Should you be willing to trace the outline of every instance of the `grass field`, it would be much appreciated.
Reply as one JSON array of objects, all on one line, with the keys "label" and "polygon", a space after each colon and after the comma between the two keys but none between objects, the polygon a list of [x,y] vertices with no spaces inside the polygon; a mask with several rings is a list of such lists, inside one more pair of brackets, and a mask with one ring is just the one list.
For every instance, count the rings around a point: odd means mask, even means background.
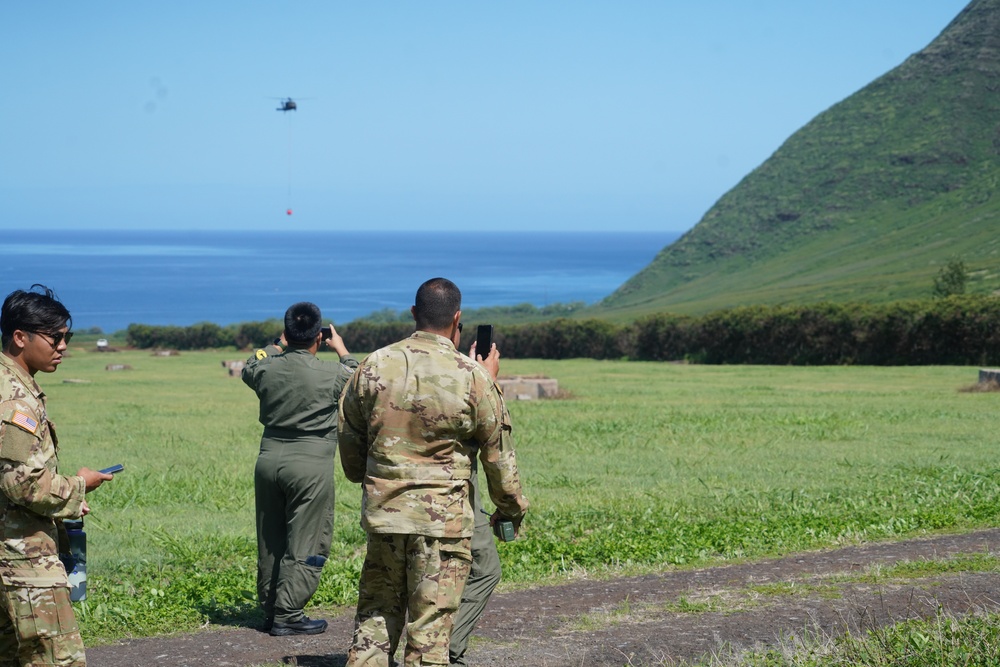
[{"label": "grass field", "polygon": [[[628,362],[503,360],[503,373],[544,374],[558,379],[565,399],[511,403],[520,467],[532,508],[521,541],[501,546],[507,587],[575,577],[632,573],[928,532],[995,525],[1000,515],[1000,480],[993,432],[1000,395],[958,391],[976,381],[976,368],[732,367]],[[245,354],[214,350],[161,358],[141,351],[98,354],[78,349],[54,375],[39,375],[62,443],[62,470],[125,463],[126,471],[90,496],[88,598],[78,609],[87,643],[196,628],[206,622],[250,621],[258,614],[250,594],[254,586],[252,471],[260,433],[255,395],[220,363]],[[360,490],[345,481],[337,463],[337,505],[333,552],[314,603],[325,608],[353,604],[365,537],[358,526]],[[105,371],[106,364],[128,364],[131,370]]]}]

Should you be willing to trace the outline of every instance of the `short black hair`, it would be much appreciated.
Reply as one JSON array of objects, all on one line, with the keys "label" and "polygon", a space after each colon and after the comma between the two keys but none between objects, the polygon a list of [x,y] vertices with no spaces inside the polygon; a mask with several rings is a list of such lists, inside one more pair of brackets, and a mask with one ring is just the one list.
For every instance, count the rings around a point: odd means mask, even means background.
[{"label": "short black hair", "polygon": [[425,281],[417,290],[414,307],[414,318],[418,329],[430,328],[440,330],[448,327],[451,323],[454,316],[461,308],[461,293],[458,287],[450,280],[439,277]]},{"label": "short black hair", "polygon": [[58,299],[52,289],[40,284],[33,284],[29,290],[15,290],[6,297],[0,311],[0,345],[5,350],[11,342],[15,330],[29,332],[52,333],[72,323],[69,311]]},{"label": "short black hair", "polygon": [[286,340],[290,343],[311,344],[322,328],[322,315],[318,306],[310,302],[298,302],[288,308],[284,317],[284,327]]}]

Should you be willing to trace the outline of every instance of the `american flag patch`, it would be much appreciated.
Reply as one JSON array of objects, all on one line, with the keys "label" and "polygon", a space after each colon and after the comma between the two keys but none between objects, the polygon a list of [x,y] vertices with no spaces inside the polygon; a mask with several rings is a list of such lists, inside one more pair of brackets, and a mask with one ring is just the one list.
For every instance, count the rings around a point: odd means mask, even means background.
[{"label": "american flag patch", "polygon": [[26,414],[20,411],[15,411],[11,419],[11,423],[19,426],[30,433],[34,434],[38,427],[38,422]]}]

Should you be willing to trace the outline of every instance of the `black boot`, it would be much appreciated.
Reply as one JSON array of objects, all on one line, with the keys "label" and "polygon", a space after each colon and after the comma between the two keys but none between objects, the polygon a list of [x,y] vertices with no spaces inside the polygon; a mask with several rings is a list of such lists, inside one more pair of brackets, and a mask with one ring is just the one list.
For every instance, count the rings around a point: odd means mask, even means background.
[{"label": "black boot", "polygon": [[313,620],[304,615],[300,620],[289,623],[284,623],[274,622],[268,633],[272,636],[311,635],[323,633],[327,628],[327,621],[322,619]]}]

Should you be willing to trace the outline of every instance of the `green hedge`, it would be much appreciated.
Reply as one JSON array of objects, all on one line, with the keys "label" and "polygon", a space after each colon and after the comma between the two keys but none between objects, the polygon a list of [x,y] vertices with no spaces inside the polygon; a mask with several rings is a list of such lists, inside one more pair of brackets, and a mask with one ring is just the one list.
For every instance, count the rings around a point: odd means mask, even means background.
[{"label": "green hedge", "polygon": [[[984,365],[1000,363],[1000,298],[983,296],[954,296],[942,299],[875,304],[815,304],[803,306],[750,306],[715,312],[699,317],[663,313],[649,316],[623,326],[602,320],[557,319],[545,322],[497,326],[496,341],[505,358],[628,358],[638,360],[684,360],[712,364],[830,365]],[[134,347],[188,349],[234,346],[242,349],[265,344],[281,331],[279,320],[222,327],[206,322],[189,327],[158,327],[134,324],[127,329],[127,342]],[[356,321],[337,328],[350,350],[370,351],[406,337],[413,331],[413,323]],[[476,322],[467,320],[463,345],[472,344]]]},{"label": "green hedge", "polygon": [[128,345],[142,349],[175,349],[180,350],[205,349],[232,346],[242,349],[262,346],[280,334],[284,324],[276,318],[262,322],[248,322],[221,327],[212,323],[200,323],[188,327],[130,324],[126,331],[126,341]]},{"label": "green hedge", "polygon": [[815,304],[807,306],[764,306],[744,307],[712,313],[698,318],[685,318],[667,314],[647,317],[632,324],[632,344],[622,351],[630,358],[648,360],[684,359],[712,364],[845,365],[986,365],[1000,362],[1000,300],[995,297],[953,296],[944,299],[883,304]]}]

